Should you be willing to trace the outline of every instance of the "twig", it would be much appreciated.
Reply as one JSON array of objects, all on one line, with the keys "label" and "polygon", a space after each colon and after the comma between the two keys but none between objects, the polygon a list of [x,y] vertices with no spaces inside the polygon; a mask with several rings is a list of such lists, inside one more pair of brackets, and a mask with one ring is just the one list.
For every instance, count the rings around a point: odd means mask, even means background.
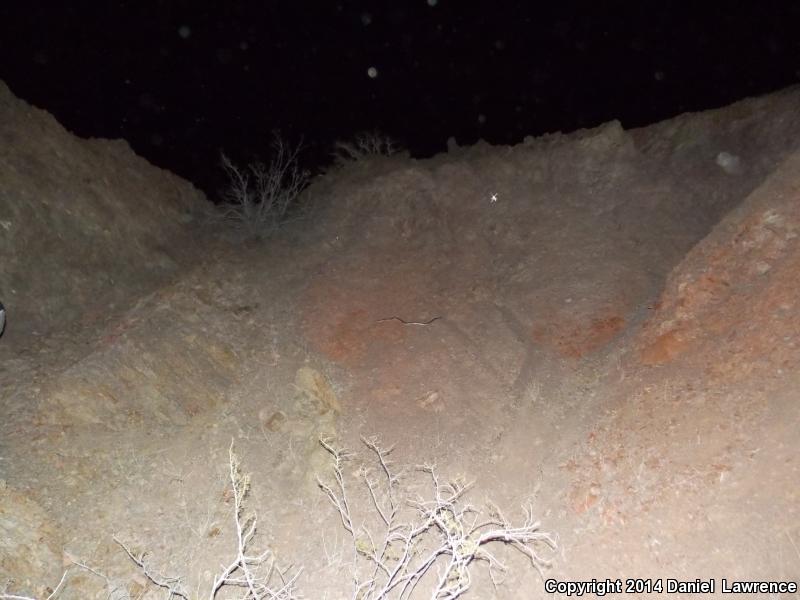
[{"label": "twig", "polygon": [[183,598],[186,600],[190,600],[188,593],[181,589],[177,589],[178,586],[182,586],[182,579],[179,577],[173,577],[165,576],[151,570],[145,561],[146,552],[143,552],[137,555],[124,543],[115,536],[111,537],[126,553],[133,562],[138,565],[147,579],[157,586],[167,590],[169,600],[175,597]]},{"label": "twig", "polygon": [[[45,600],[53,600],[60,591],[66,580],[69,571],[68,567],[63,573],[61,578],[58,584],[54,590],[47,596]],[[13,594],[0,593],[0,599],[7,600],[35,600],[34,598],[26,596],[15,595]]]}]

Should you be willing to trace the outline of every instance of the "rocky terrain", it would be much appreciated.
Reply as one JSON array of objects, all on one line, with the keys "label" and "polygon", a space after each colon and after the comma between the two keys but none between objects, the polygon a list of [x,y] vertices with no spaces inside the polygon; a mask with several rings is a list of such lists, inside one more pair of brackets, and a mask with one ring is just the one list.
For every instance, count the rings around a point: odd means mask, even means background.
[{"label": "rocky terrain", "polygon": [[[237,241],[209,216],[212,207],[193,186],[139,159],[122,141],[80,140],[0,86],[0,298],[9,314],[0,354],[0,593],[46,599],[67,571],[58,598],[166,598],[175,575],[186,597],[207,597],[222,564],[237,558],[235,476],[231,482],[231,443],[249,481],[246,510],[259,514],[253,547],[267,551],[297,591],[274,597],[353,598],[353,561],[369,566],[363,533],[352,539],[326,491],[339,493],[333,456],[319,441],[355,452],[340,470],[356,527],[382,532],[376,506],[388,506],[380,465],[362,437],[388,449],[399,520],[415,519],[415,508],[398,499],[437,499],[430,474],[414,467],[435,465],[440,495],[474,481],[464,499],[480,509],[489,501],[513,524],[527,524],[538,562],[498,541],[472,564],[469,598],[548,598],[543,581],[641,578],[722,580],[800,580],[799,376],[800,90],[794,89],[626,132],[616,121],[591,130],[529,138],[519,145],[458,147],[428,160],[369,154],[315,179],[305,193],[313,211],[269,241]],[[437,578],[434,570],[420,581],[416,597],[429,597]],[[363,465],[372,465],[376,497],[357,475]],[[385,565],[403,561],[396,542],[384,555]],[[241,588],[224,587],[217,598],[242,598]],[[450,523],[424,543],[459,529]]]}]

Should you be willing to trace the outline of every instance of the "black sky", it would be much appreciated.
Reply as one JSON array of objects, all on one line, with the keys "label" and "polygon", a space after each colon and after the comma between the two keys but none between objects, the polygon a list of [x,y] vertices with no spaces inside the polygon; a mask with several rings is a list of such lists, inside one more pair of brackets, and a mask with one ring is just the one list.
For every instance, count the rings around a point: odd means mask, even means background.
[{"label": "black sky", "polygon": [[81,1],[21,2],[5,0],[0,5],[0,76],[18,96],[53,113],[66,127],[82,136],[123,137],[144,157],[191,180],[211,194],[222,181],[217,165],[221,148],[242,161],[268,153],[271,131],[280,130],[287,139],[305,139],[307,167],[326,162],[332,141],[351,138],[359,131],[377,129],[399,140],[416,157],[442,151],[449,136],[466,145],[482,138],[492,143],[518,143],[525,135],[593,126],[617,117],[627,128],[647,124],[684,112],[720,106],[741,98],[783,88],[800,80],[800,2],[555,2],[469,2],[465,0],[323,1]]}]

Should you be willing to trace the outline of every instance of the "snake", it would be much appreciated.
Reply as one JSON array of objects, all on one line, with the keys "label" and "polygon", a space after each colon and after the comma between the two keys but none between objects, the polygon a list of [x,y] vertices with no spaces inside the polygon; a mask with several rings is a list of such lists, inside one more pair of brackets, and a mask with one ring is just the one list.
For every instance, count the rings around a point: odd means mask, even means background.
[{"label": "snake", "polygon": [[414,325],[425,326],[430,324],[442,318],[440,316],[436,316],[427,321],[423,322],[417,321],[407,321],[401,318],[396,316],[391,317],[383,318],[376,321],[377,322],[383,322],[396,320],[405,325]]}]

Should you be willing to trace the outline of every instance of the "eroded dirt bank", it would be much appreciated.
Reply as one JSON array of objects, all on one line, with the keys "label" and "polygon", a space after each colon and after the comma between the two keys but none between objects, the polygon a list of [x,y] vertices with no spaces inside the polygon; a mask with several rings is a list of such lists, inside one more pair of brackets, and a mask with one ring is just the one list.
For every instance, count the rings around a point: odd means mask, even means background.
[{"label": "eroded dirt bank", "polygon": [[[148,550],[159,572],[184,575],[186,590],[205,590],[233,547],[227,452],[232,439],[252,480],[250,506],[260,513],[258,543],[273,550],[280,563],[305,566],[297,585],[310,598],[350,597],[348,538],[315,477],[330,481],[330,457],[317,441],[325,435],[361,452],[360,436],[381,435],[398,466],[435,462],[442,477],[476,480],[470,499],[477,505],[490,498],[518,521],[523,503],[559,541],[546,576],[576,579],[634,577],[797,579],[800,572],[797,449],[798,298],[800,205],[798,90],[788,91],[626,133],[616,122],[588,131],[530,139],[517,146],[457,148],[425,162],[399,156],[367,158],[317,179],[308,191],[317,207],[311,219],[268,243],[233,244],[208,236],[196,263],[198,224],[182,215],[202,213],[202,199],[172,194],[184,184],[131,156],[119,158],[113,189],[139,185],[138,205],[97,212],[82,204],[79,217],[43,221],[36,253],[19,237],[3,237],[2,294],[13,287],[53,308],[29,310],[0,342],[3,421],[0,425],[0,578],[16,580],[9,590],[41,595],[59,580],[64,566],[80,560],[106,575],[107,581],[77,568],[62,597],[164,597],[111,538]],[[42,195],[38,186],[64,187],[41,178],[11,133],[0,164],[8,173],[32,170],[28,179],[3,177],[0,211],[19,210],[11,195],[31,198],[31,212],[67,207],[64,198]],[[474,568],[473,597],[528,598],[542,594],[542,577],[520,556],[499,551],[510,567],[496,591],[481,566]],[[48,134],[55,163],[66,153],[98,179],[112,177],[103,165],[82,157],[103,142],[78,140],[63,132]],[[49,131],[58,124],[14,99],[5,101],[2,130]],[[110,276],[121,283],[95,304],[63,292],[79,275],[92,290]],[[366,490],[350,475],[367,455],[361,453],[346,470],[353,503],[370,508]],[[61,301],[74,318],[30,340]],[[410,469],[399,484],[411,493],[428,494],[427,483]],[[112,192],[74,187],[76,196],[105,207]],[[65,247],[105,257],[103,262],[65,261]],[[102,242],[112,223],[125,227],[131,243]],[[176,256],[163,272],[160,256]]]}]

